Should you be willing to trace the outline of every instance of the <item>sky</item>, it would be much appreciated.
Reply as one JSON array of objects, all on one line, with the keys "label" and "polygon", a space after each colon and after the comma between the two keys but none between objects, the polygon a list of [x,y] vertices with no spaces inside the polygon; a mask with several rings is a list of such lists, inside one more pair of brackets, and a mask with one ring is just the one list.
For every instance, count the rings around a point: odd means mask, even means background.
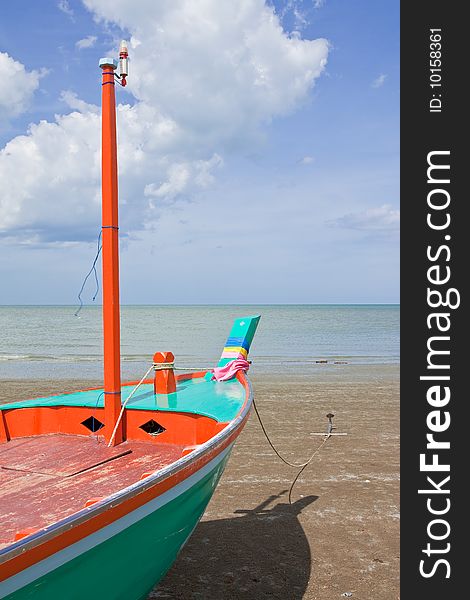
[{"label": "sky", "polygon": [[[95,256],[100,224],[100,57],[117,56],[120,39],[129,40],[130,72],[126,89],[117,86],[121,257],[121,301],[128,304],[281,303],[396,303],[399,299],[399,1],[364,0],[53,0],[0,2],[0,304],[73,304]],[[95,284],[90,280],[81,296],[91,304]]]}]

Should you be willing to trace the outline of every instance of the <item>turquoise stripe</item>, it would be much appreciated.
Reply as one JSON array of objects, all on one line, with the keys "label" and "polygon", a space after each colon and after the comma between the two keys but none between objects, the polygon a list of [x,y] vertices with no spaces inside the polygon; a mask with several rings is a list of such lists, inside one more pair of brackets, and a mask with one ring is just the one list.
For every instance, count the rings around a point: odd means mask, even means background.
[{"label": "turquoise stripe", "polygon": [[[233,346],[241,346],[248,351],[252,342],[254,336],[260,319],[260,315],[252,316],[242,317],[235,320],[228,338],[226,346],[229,346],[228,341],[232,339],[241,340]],[[228,363],[231,359],[227,359],[222,356],[217,366],[221,367]]]},{"label": "turquoise stripe", "polygon": [[[245,400],[245,391],[243,386],[235,379],[223,382],[209,381],[202,378],[195,378],[184,381],[178,382],[176,393],[165,395],[154,395],[153,384],[143,384],[127,405],[129,409],[138,410],[156,410],[166,412],[178,412],[198,414],[212,418],[220,422],[227,422],[233,419],[238,413]],[[25,407],[72,406],[102,407],[104,404],[103,389],[98,389],[40,398],[14,403],[0,405],[0,410]],[[124,386],[122,388],[122,402],[126,399],[135,386]]]}]

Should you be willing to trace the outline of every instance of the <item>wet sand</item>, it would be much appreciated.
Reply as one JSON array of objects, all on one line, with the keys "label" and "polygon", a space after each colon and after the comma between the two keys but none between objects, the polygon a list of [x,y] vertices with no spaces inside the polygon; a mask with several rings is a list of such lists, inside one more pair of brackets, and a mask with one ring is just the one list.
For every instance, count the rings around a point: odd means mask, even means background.
[{"label": "wet sand", "polygon": [[[325,365],[315,368],[311,375],[272,378],[254,373],[252,379],[258,408],[275,445],[290,461],[303,462],[323,439],[310,433],[326,431],[328,411],[334,413],[334,431],[349,434],[330,438],[298,480],[292,493],[292,506],[288,502],[288,489],[297,471],[280,462],[268,445],[253,414],[237,443],[226,471],[203,518],[167,576],[148,599],[203,600],[258,600],[262,599],[311,600],[339,600],[346,591],[352,593],[351,598],[365,600],[394,600],[399,598],[399,436],[398,366],[359,367],[350,365]],[[85,387],[95,382],[32,382],[0,380],[0,402]]]}]

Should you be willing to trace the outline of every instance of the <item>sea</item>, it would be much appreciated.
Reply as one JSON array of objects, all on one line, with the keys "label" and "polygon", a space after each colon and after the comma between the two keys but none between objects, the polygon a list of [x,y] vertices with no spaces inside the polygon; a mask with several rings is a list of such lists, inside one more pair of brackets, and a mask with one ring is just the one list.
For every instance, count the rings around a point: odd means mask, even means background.
[{"label": "sea", "polygon": [[[395,365],[399,363],[399,305],[233,305],[163,306],[125,305],[121,307],[121,341],[122,373],[123,379],[138,379],[146,372],[156,351],[173,351],[177,369],[208,369],[217,363],[234,318],[260,314],[261,319],[251,350],[252,369],[259,374],[282,372],[292,375],[313,372],[327,365]],[[0,306],[0,379],[102,379],[102,306],[84,306],[76,317],[77,306]]]}]

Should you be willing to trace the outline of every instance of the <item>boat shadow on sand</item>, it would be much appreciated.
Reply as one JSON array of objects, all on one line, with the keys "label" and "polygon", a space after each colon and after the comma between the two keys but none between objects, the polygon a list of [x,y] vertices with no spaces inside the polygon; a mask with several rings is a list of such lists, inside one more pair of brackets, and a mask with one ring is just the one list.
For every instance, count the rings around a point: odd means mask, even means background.
[{"label": "boat shadow on sand", "polygon": [[270,508],[267,507],[287,492],[283,492],[268,498],[252,510],[235,510],[236,515],[232,518],[201,522],[167,575],[149,596],[149,600],[171,599],[180,600],[216,600],[237,599],[246,600],[273,599],[300,600],[304,595],[310,575],[311,565],[311,553],[307,538],[298,518],[303,509],[319,498],[312,495],[297,500],[292,505],[280,501]]}]

